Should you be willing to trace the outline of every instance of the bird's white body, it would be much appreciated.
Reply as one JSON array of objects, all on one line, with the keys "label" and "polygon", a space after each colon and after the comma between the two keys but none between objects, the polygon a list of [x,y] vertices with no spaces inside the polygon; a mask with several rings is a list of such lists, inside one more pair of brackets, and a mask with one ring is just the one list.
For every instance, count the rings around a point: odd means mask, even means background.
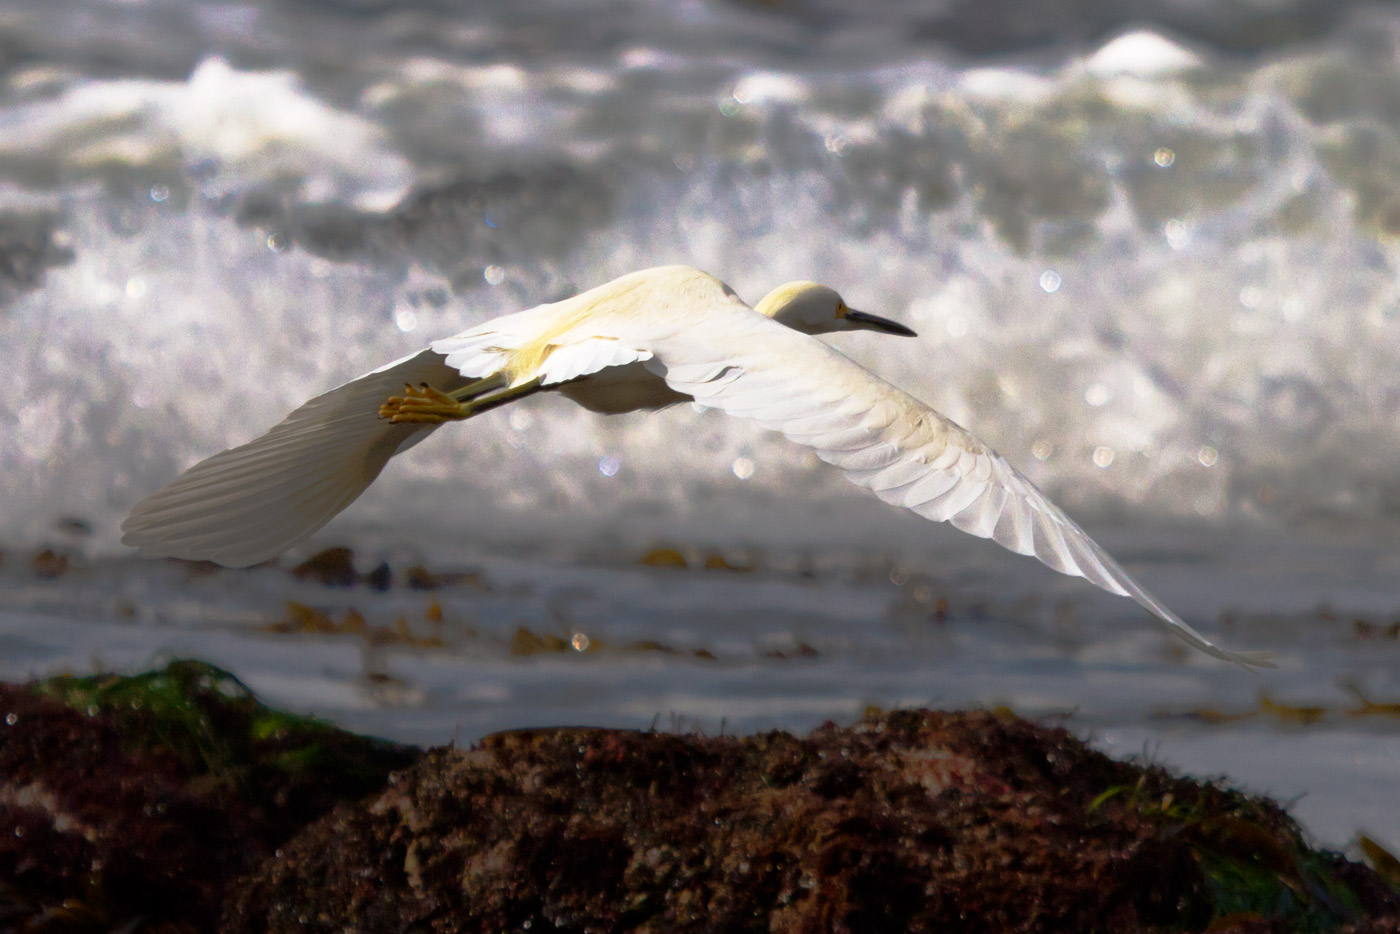
[{"label": "bird's white body", "polygon": [[[125,540],[146,555],[206,559],[238,567],[260,562],[306,538],[361,494],[392,456],[419,442],[445,419],[462,420],[482,408],[537,391],[559,391],[591,410],[607,413],[652,409],[688,399],[755,421],[809,447],[886,502],[962,529],[1139,602],[1196,648],[1241,664],[1266,664],[1262,656],[1225,651],[1196,632],[1135,583],[1096,543],[1001,457],[935,410],[869,372],[810,334],[864,327],[910,335],[902,326],[848,309],[835,292],[811,283],[789,283],[752,308],[720,281],[695,269],[675,265],[636,272],[562,301],[494,319],[316,397],[257,440],[209,458],[139,505],[124,524]],[[476,392],[452,414],[413,420],[409,413],[415,403],[442,413],[441,404],[393,398],[393,419],[380,417],[381,406],[405,385],[425,384],[440,396]],[[495,392],[487,397],[475,388],[489,382]]]}]

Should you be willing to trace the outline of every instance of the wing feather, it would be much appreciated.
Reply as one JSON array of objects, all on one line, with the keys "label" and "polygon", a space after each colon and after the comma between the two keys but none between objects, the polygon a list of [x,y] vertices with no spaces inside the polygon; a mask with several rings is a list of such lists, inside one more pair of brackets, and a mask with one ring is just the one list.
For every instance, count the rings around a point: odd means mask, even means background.
[{"label": "wing feather", "polygon": [[567,382],[612,367],[618,367],[651,359],[650,352],[610,339],[587,339],[554,348],[535,373],[544,387]]},{"label": "wing feather", "polygon": [[[659,327],[652,316],[600,318],[609,331],[576,330],[601,300],[593,291],[566,301],[504,316],[444,340],[309,401],[260,438],[207,459],[137,506],[123,525],[124,541],[149,556],[204,558],[235,566],[257,563],[305,539],[362,493],[392,456],[423,439],[434,426],[386,423],[377,418],[378,406],[406,382],[424,382],[449,393],[474,378],[515,369],[575,397],[580,377],[608,370],[614,375],[644,369],[663,378],[672,391],[787,434],[882,499],[969,532],[1139,602],[1187,642],[1210,654],[1247,666],[1268,664],[1265,653],[1233,653],[1207,640],[1140,587],[1101,547],[1000,456],[936,411],[886,383],[829,347],[726,298],[727,304],[686,315],[684,326]],[[623,411],[630,407],[625,393],[596,410]],[[647,395],[642,408],[671,403],[664,391]],[[555,343],[536,344],[547,333]]]},{"label": "wing feather", "polygon": [[718,312],[674,339],[655,342],[653,368],[675,390],[735,416],[753,418],[816,451],[819,457],[843,470],[851,481],[876,493],[882,499],[1032,557],[1060,572],[1081,577],[1112,593],[1128,596],[1164,622],[1175,635],[1208,654],[1246,666],[1269,666],[1268,653],[1241,653],[1222,648],[1201,635],[1143,589],[1096,542],[998,454],[932,408],[887,383],[823,343],[758,315]]},{"label": "wing feather", "polygon": [[901,458],[902,454],[896,445],[886,443],[856,447],[847,439],[843,448],[827,448],[812,444],[821,459],[843,470],[853,477],[853,483],[856,475],[874,475],[887,468]]},{"label": "wing feather", "polygon": [[446,392],[464,385],[468,381],[439,354],[426,349],[392,363],[307,402],[263,436],[202,461],[137,506],[123,524],[123,543],[137,547],[142,555],[212,560],[230,566],[246,566],[263,561],[310,536],[360,495],[393,456],[425,438],[435,426],[387,423],[377,417],[378,406],[406,383],[426,382]]}]

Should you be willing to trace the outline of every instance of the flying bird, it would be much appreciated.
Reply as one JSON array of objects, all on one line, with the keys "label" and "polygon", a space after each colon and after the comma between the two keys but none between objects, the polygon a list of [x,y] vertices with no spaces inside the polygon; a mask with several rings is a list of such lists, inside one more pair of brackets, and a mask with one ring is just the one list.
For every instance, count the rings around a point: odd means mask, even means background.
[{"label": "flying bird", "polygon": [[720,280],[688,266],[668,266],[637,271],[567,299],[486,321],[310,400],[261,437],[202,461],[136,507],[123,524],[123,542],[145,555],[209,560],[229,566],[248,566],[270,558],[310,536],[360,495],[390,460],[440,427],[539,392],[557,391],[590,410],[607,414],[654,409],[689,400],[758,422],[809,448],[886,502],[952,525],[1139,603],[1196,649],[1245,666],[1268,666],[1268,654],[1232,652],[1206,639],[1135,582],[1097,543],[996,452],[926,404],[893,386],[813,336],[852,329],[913,337],[913,331],[893,321],[852,309],[832,288],[806,281],[781,285],[751,308]]}]

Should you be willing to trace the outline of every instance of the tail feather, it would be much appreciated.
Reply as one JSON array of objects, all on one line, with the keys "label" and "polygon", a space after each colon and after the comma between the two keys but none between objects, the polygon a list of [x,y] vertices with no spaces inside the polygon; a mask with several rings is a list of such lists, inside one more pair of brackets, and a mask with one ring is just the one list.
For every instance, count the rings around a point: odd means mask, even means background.
[{"label": "tail feather", "polygon": [[426,382],[447,393],[469,382],[438,353],[426,349],[308,401],[263,436],[202,461],[136,507],[123,524],[123,543],[137,548],[145,556],[211,560],[229,566],[246,566],[263,561],[307,538],[355,500],[378,475],[390,458],[426,437],[436,426],[419,424],[391,424],[378,418],[378,407],[406,383]]}]

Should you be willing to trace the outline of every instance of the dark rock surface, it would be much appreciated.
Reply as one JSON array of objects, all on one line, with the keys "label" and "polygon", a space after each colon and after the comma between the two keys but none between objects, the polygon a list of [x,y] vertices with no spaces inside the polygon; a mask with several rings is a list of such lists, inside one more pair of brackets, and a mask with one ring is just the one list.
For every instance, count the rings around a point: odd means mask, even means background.
[{"label": "dark rock surface", "polygon": [[340,801],[358,798],[383,786],[388,772],[416,760],[417,750],[350,735],[314,720],[281,713],[259,704],[236,679],[211,665],[182,661],[139,677],[58,678],[25,686],[0,685],[0,931],[212,930],[228,883],[270,857],[289,836]]},{"label": "dark rock surface", "polygon": [[[491,735],[469,751],[447,748],[423,752],[350,734],[262,706],[232,675],[202,663],[182,661],[137,677],[58,678],[0,689],[0,932],[536,932],[1283,931],[1400,932],[1400,881],[1310,846],[1277,804],[1108,758],[1067,733],[999,713],[874,712],[849,729],[829,724],[808,736],[704,737],[585,728],[540,729]],[[1372,842],[1371,860],[1384,872],[1394,859]]]},{"label": "dark rock surface", "polygon": [[1043,728],[1005,714],[910,711],[873,715],[850,729],[828,725],[803,740],[781,732],[749,738],[703,738],[597,729],[549,729],[496,734],[470,751],[436,750],[371,801],[338,810],[302,834],[233,893],[224,921],[225,931],[590,931],[707,932],[946,931],[1331,930],[1369,918],[1368,930],[1391,930],[1379,917],[1400,918],[1400,900],[1370,869],[1306,848],[1291,820],[1271,802],[1110,760],[1059,729]]}]

